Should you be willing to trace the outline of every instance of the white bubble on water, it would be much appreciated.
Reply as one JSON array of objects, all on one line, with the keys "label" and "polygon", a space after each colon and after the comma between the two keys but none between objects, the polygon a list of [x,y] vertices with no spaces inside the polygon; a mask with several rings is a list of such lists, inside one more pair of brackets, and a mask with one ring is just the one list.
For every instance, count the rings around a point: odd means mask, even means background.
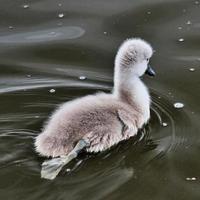
[{"label": "white bubble on water", "polygon": [[57,5],[60,7],[63,5],[60,3]]},{"label": "white bubble on water", "polygon": [[184,38],[179,38],[178,40],[179,42],[183,42],[184,40]]},{"label": "white bubble on water", "polygon": [[82,80],[86,80],[86,76],[80,76],[79,79]]},{"label": "white bubble on water", "polygon": [[55,93],[56,90],[54,89],[50,89],[49,92],[51,93]]},{"label": "white bubble on water", "polygon": [[169,125],[165,122],[163,122],[162,125],[164,127],[168,126]]},{"label": "white bubble on water", "polygon": [[175,104],[174,102],[174,107],[180,109],[178,108],[183,108],[184,106],[184,104],[180,102],[176,102]]},{"label": "white bubble on water", "polygon": [[177,28],[180,30],[182,30],[182,27],[180,26]]},{"label": "white bubble on water", "polygon": [[23,6],[24,10],[25,9],[29,8],[29,6],[30,5],[26,4],[24,5]]},{"label": "white bubble on water", "polygon": [[189,71],[194,72],[195,70],[195,68],[190,68]]},{"label": "white bubble on water", "polygon": [[64,17],[64,13],[59,13],[58,16],[59,18],[63,18]]},{"label": "white bubble on water", "polygon": [[189,181],[194,181],[198,179],[195,177],[186,177],[186,180]]},{"label": "white bubble on water", "polygon": [[186,23],[187,25],[191,25],[192,24],[190,20],[189,19]]},{"label": "white bubble on water", "polygon": [[15,28],[12,26],[7,27],[10,29],[11,29]]}]

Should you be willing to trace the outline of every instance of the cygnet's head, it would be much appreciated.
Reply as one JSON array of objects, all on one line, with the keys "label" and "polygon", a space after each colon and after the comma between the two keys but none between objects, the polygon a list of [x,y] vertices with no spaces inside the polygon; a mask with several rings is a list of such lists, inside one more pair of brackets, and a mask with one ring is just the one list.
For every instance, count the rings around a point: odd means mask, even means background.
[{"label": "cygnet's head", "polygon": [[153,51],[151,45],[145,41],[141,39],[137,38],[131,38],[133,39],[128,39],[124,41],[120,47],[116,56],[115,63],[115,70],[125,75],[127,74],[136,76],[141,77],[145,72],[151,76],[155,76],[155,72],[152,69],[149,64],[149,61],[153,53]]}]

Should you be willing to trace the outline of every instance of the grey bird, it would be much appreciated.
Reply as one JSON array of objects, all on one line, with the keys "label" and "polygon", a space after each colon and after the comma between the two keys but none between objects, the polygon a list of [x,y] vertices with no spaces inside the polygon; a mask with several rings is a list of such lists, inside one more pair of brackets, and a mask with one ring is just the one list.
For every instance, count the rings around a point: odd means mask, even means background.
[{"label": "grey bird", "polygon": [[77,156],[79,152],[84,149],[89,152],[99,152],[108,149],[112,146],[118,144],[120,141],[129,139],[131,137],[136,135],[138,131],[150,118],[150,107],[151,101],[148,89],[147,88],[140,78],[145,73],[146,73],[154,77],[155,73],[148,63],[153,53],[151,45],[142,39],[136,38],[132,38],[124,41],[121,46],[120,46],[115,59],[114,78],[114,87],[112,93],[108,94],[103,92],[79,98],[62,104],[52,115],[47,122],[42,132],[36,137],[35,144],[36,150],[40,155],[53,158],[42,163],[41,177],[48,179],[54,179],[63,167],[65,165]]}]

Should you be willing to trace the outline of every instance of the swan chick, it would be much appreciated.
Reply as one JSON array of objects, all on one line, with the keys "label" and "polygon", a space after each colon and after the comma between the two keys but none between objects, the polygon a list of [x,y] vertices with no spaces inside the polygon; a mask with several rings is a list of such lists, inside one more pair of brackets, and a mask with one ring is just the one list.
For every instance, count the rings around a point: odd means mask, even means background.
[{"label": "swan chick", "polygon": [[92,95],[88,95],[62,104],[51,116],[44,127],[43,131],[36,137],[35,144],[36,150],[40,155],[48,157],[59,157],[44,162],[42,166],[41,177],[49,179],[54,179],[64,165],[76,157],[81,150],[84,149],[89,152],[99,152],[108,149],[112,146],[117,144],[121,141],[136,135],[138,131],[150,118],[150,96],[147,88],[140,78],[143,74],[147,73],[151,76],[155,76],[155,73],[148,63],[153,53],[151,45],[142,39],[136,38],[132,38],[124,41],[121,46],[120,46],[115,59],[114,78],[114,87],[112,93],[108,94],[103,92]]}]

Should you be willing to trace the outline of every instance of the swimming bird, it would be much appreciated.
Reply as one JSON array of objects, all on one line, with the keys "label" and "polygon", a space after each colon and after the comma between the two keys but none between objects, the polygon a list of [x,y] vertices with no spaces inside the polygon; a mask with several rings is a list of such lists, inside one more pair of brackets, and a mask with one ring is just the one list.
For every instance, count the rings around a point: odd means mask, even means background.
[{"label": "swimming bird", "polygon": [[136,135],[138,131],[143,125],[147,123],[150,117],[150,105],[151,101],[148,89],[140,78],[145,73],[146,73],[154,77],[155,73],[148,63],[153,53],[151,45],[145,41],[139,38],[132,38],[124,41],[119,48],[115,59],[114,74],[114,87],[112,92],[108,94],[102,92],[92,95],[85,96],[62,104],[52,115],[47,122],[41,134],[38,135],[35,141],[36,150],[40,155],[53,158],[44,162],[42,165],[41,177],[48,179],[54,179],[61,169],[66,164],[78,155],[79,152],[84,149],[89,152],[94,152],[94,153],[106,150],[124,140]]}]

